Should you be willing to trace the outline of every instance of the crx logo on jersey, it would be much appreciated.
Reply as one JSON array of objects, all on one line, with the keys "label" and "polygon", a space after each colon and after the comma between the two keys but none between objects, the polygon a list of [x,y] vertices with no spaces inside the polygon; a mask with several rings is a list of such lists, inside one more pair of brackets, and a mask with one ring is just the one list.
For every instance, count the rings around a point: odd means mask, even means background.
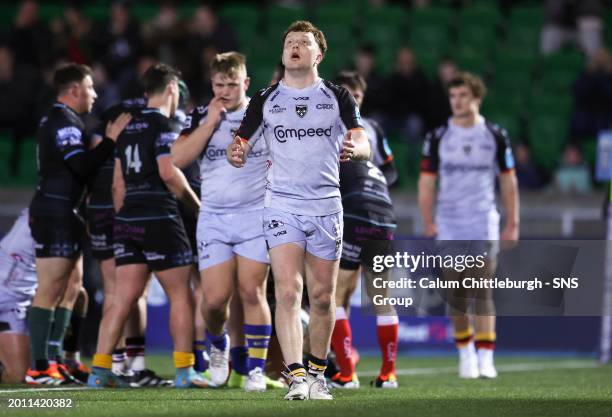
[{"label": "crx logo on jersey", "polygon": [[306,105],[296,105],[295,110],[296,110],[296,114],[301,118],[305,118],[303,117],[307,114],[308,108],[308,106]]}]

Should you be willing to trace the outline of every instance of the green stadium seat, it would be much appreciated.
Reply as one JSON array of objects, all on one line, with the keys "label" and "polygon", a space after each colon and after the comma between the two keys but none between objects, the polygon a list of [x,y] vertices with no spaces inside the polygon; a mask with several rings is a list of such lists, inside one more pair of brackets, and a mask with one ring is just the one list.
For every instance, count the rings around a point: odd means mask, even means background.
[{"label": "green stadium seat", "polygon": [[340,24],[348,26],[352,26],[356,22],[358,13],[358,7],[356,2],[343,2],[341,3],[332,2],[321,5],[315,10],[314,23],[318,25],[333,24]]},{"label": "green stadium seat", "polygon": [[410,16],[411,29],[420,26],[435,26],[448,28],[451,22],[453,15],[453,10],[449,7],[424,7],[413,10]]},{"label": "green stadium seat", "polygon": [[519,119],[518,115],[514,113],[498,112],[492,111],[488,111],[485,109],[483,109],[483,113],[485,118],[489,121],[498,125],[503,128],[507,131],[510,139],[514,143],[520,142],[521,137],[521,131]]},{"label": "green stadium seat", "polygon": [[230,4],[225,6],[219,11],[219,15],[230,23],[234,25],[235,28],[240,27],[246,27],[254,31],[255,31],[259,23],[259,9],[257,6],[248,4]]},{"label": "green stadium seat", "polygon": [[55,19],[62,18],[65,6],[57,4],[41,3],[39,6],[39,16],[41,20],[45,22],[49,22]]},{"label": "green stadium seat", "polygon": [[362,17],[362,23],[365,30],[369,30],[369,24],[394,26],[395,27],[405,27],[410,19],[407,11],[403,6],[389,5],[382,5],[378,7],[372,7],[366,8]]},{"label": "green stadium seat", "polygon": [[13,22],[16,11],[16,6],[12,4],[0,4],[0,28],[7,29],[11,27]]},{"label": "green stadium seat", "polygon": [[510,11],[508,26],[521,25],[535,27],[541,27],[544,21],[543,5],[537,5],[533,5],[515,6]]},{"label": "green stadium seat", "polygon": [[458,33],[458,44],[460,49],[471,49],[480,53],[492,51],[495,47],[497,42],[497,35],[495,26],[483,25],[466,25],[464,26],[460,26]]},{"label": "green stadium seat", "polygon": [[159,8],[156,4],[150,3],[136,3],[131,6],[130,10],[133,17],[137,20],[141,22],[146,22],[152,20],[158,14]]},{"label": "green stadium seat", "polygon": [[279,5],[271,5],[266,12],[266,25],[268,28],[268,33],[276,34],[278,36],[283,33],[290,24],[295,21],[308,19],[308,14],[306,8],[302,7],[287,7]]},{"label": "green stadium seat", "polygon": [[567,51],[562,51],[552,55],[548,56],[542,58],[541,67],[541,73],[544,74],[550,73],[561,70],[563,71],[572,72],[577,75],[584,67],[585,61],[583,54],[577,51],[569,50]]},{"label": "green stadium seat", "polygon": [[403,189],[414,189],[419,175],[419,167],[421,156],[421,148],[420,144],[412,144],[399,140],[390,141],[390,147],[393,153],[395,163],[398,173],[398,186]]},{"label": "green stadium seat", "polygon": [[560,69],[542,74],[539,84],[541,90],[545,93],[561,95],[571,95],[573,84],[576,80],[578,75],[574,71],[562,69]]},{"label": "green stadium seat", "polygon": [[451,42],[450,41],[450,35],[447,26],[433,25],[419,25],[418,27],[414,27],[409,36],[410,43],[415,50],[422,50],[426,49],[439,55],[443,55],[449,50]]},{"label": "green stadium seat", "polygon": [[110,10],[110,6],[103,4],[88,4],[83,7],[83,14],[89,19],[93,22],[103,22],[107,20],[109,16]]},{"label": "green stadium seat", "polygon": [[501,14],[499,9],[495,3],[490,1],[471,6],[464,6],[464,7],[459,14],[458,19],[458,30],[461,31],[464,26],[497,26],[501,20]]},{"label": "green stadium seat", "polygon": [[532,115],[545,114],[568,120],[572,106],[572,98],[570,95],[544,94],[536,94],[531,97],[529,108]]},{"label": "green stadium seat", "polygon": [[482,77],[486,77],[490,70],[490,63],[487,57],[483,55],[464,55],[456,57],[456,61],[458,65],[461,70],[468,71],[476,74]]}]

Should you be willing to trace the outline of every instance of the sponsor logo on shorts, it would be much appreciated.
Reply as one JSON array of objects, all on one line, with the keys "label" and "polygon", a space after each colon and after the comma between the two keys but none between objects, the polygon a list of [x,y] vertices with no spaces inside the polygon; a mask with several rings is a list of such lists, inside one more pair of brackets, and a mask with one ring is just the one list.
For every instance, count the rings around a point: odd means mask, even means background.
[{"label": "sponsor logo on shorts", "polygon": [[276,229],[276,228],[284,226],[284,222],[280,220],[276,220],[272,219],[274,220],[270,220],[267,225],[268,230]]},{"label": "sponsor logo on shorts", "polygon": [[158,252],[145,252],[147,251],[143,252],[147,260],[147,261],[160,260],[164,260],[166,257],[166,255],[157,253]]},{"label": "sponsor logo on shorts", "polygon": [[286,128],[282,125],[278,125],[273,128],[274,136],[278,142],[283,143],[287,142],[288,139],[297,138],[295,139],[301,140],[307,137],[311,138],[316,137],[330,137],[332,133],[332,126],[325,128],[310,128],[306,129]]}]

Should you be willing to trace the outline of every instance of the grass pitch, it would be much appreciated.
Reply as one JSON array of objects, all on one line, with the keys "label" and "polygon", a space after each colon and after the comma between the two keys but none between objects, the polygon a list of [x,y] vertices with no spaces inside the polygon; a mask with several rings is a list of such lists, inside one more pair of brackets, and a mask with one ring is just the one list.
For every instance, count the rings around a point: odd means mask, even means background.
[{"label": "grass pitch", "polygon": [[[459,380],[456,375],[456,360],[452,358],[400,358],[398,364],[400,388],[396,390],[376,390],[368,386],[377,373],[378,362],[377,358],[363,358],[358,368],[362,388],[350,391],[333,390],[335,400],[331,402],[287,402],[282,400],[285,391],[277,390],[261,393],[247,393],[236,389],[178,390],[172,388],[119,390],[59,389],[38,389],[25,386],[0,386],[0,415],[21,416],[45,415],[79,417],[111,416],[116,417],[149,416],[248,416],[253,417],[294,415],[323,417],[396,416],[470,417],[541,416],[605,416],[612,417],[612,366],[599,366],[592,360],[549,359],[500,356],[496,361],[500,375],[497,380]],[[8,408],[9,399],[72,399],[72,408]],[[160,373],[169,376],[173,374],[170,356],[148,356],[148,365]]]}]

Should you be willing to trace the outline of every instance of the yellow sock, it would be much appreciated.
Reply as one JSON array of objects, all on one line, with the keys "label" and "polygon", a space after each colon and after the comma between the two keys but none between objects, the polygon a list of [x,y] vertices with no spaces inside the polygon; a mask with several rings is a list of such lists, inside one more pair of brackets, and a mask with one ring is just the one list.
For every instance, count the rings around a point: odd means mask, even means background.
[{"label": "yellow sock", "polygon": [[96,353],[93,358],[93,362],[92,363],[93,367],[101,368],[111,370],[112,366],[112,355],[104,354],[98,354]]},{"label": "yellow sock", "polygon": [[173,351],[173,357],[174,363],[176,368],[184,368],[192,366],[195,364],[195,355],[191,352],[181,352]]},{"label": "yellow sock", "polygon": [[458,348],[461,348],[467,345],[472,341],[474,332],[472,327],[471,326],[466,329],[467,330],[459,331],[455,331],[454,335],[455,343]]}]

